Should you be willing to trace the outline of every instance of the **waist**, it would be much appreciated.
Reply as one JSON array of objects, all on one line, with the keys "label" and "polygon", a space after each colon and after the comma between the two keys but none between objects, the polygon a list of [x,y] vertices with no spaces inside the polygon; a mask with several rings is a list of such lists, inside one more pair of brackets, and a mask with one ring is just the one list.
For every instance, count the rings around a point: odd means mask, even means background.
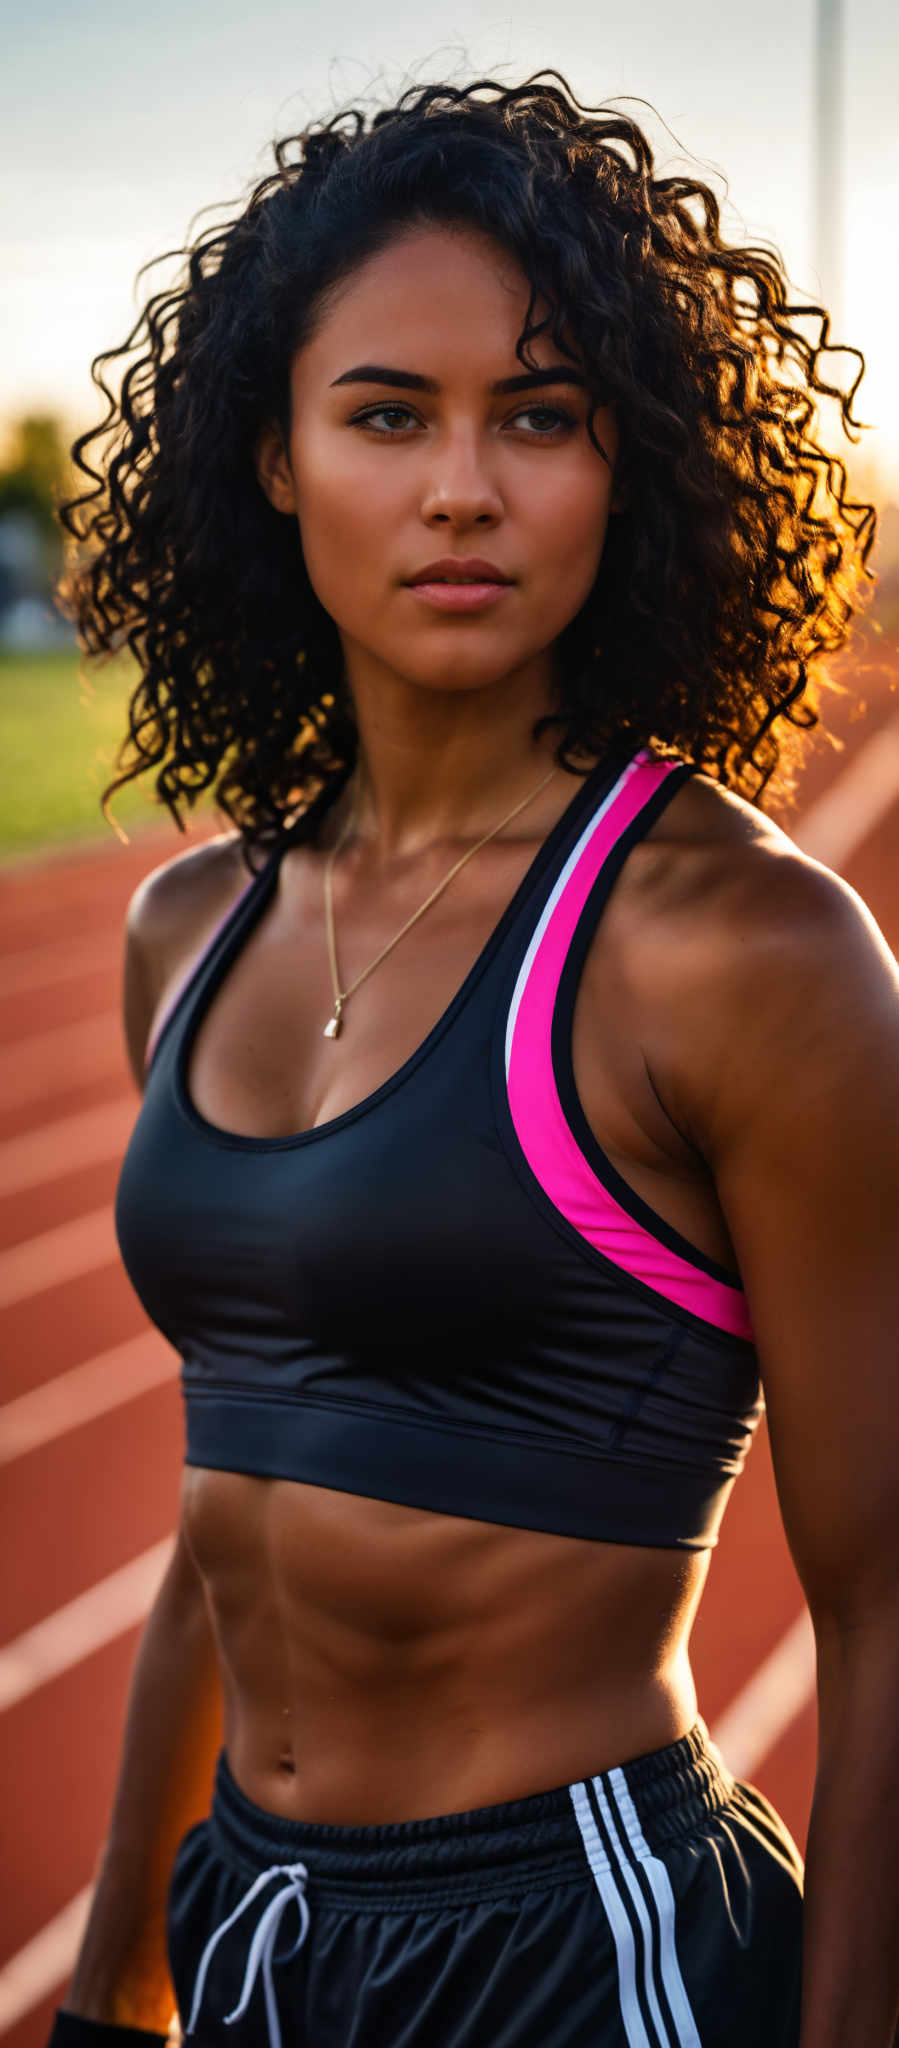
[{"label": "waist", "polygon": [[542,1874],[582,1882],[585,1841],[599,1865],[612,1865],[625,1839],[641,1854],[652,1854],[699,1829],[732,1798],[734,1782],[700,1718],[681,1739],[590,1777],[510,1801],[406,1821],[359,1825],[313,1823],[276,1815],[252,1801],[235,1781],[224,1749],[218,1759],[209,1829],[211,1843],[223,1861],[249,1880],[262,1869],[302,1861],[309,1871],[310,1891],[352,1909],[406,1899],[461,1898],[476,1888],[477,1897],[524,1894]]},{"label": "waist", "polygon": [[222,1654],[228,1754],[238,1780],[259,1804],[287,1815],[374,1822],[435,1811],[434,1788],[444,1788],[446,1806],[483,1805],[543,1782],[556,1783],[680,1737],[695,1718],[696,1700],[686,1654],[686,1638],[710,1556],[586,1541],[418,1510],[313,1486],[189,1468],[182,1494],[183,1525],[204,1584]]}]

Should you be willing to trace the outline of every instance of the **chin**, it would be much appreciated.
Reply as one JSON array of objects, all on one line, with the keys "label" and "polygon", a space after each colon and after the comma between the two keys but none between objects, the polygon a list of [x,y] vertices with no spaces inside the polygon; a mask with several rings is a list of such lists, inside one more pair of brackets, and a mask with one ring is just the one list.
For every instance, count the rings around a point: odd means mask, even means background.
[{"label": "chin", "polygon": [[437,674],[411,676],[407,679],[415,686],[435,694],[467,695],[490,690],[503,682],[518,663],[495,667],[481,673],[463,673],[458,663]]},{"label": "chin", "polygon": [[540,646],[522,648],[520,644],[503,649],[497,642],[476,644],[475,632],[470,629],[446,637],[441,648],[422,653],[420,661],[410,660],[409,646],[396,650],[395,660],[389,653],[384,657],[386,666],[415,685],[441,691],[461,691],[485,689],[500,683],[511,674],[530,669],[543,651]]}]

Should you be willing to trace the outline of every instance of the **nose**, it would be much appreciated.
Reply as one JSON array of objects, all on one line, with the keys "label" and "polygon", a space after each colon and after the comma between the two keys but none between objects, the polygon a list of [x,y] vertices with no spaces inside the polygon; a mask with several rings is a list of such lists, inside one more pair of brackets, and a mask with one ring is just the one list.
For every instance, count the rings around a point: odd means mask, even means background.
[{"label": "nose", "polygon": [[426,524],[446,523],[459,530],[478,524],[494,524],[503,514],[503,499],[491,471],[483,443],[475,433],[466,431],[446,435],[432,453],[421,501],[421,515]]}]

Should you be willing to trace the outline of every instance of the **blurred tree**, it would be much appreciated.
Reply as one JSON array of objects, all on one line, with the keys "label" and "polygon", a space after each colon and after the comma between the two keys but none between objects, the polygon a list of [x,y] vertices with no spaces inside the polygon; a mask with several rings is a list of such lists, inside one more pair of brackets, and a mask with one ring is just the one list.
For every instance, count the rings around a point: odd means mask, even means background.
[{"label": "blurred tree", "polygon": [[25,415],[13,428],[9,458],[0,468],[0,519],[8,512],[30,513],[48,546],[59,549],[56,507],[68,481],[69,459],[60,424],[54,415]]},{"label": "blurred tree", "polygon": [[57,516],[58,503],[69,493],[71,475],[68,448],[60,422],[53,414],[26,414],[12,424],[6,436],[5,459],[0,460],[0,644],[48,644],[59,639],[64,627],[53,606],[51,594],[62,565],[63,542]]}]

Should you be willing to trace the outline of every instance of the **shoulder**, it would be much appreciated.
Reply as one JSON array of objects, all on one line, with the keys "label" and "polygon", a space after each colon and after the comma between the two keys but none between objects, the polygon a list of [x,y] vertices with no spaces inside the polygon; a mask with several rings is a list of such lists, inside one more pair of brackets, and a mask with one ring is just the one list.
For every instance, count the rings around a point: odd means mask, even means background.
[{"label": "shoulder", "polygon": [[838,875],[801,853],[784,831],[749,804],[699,775],[682,785],[629,860],[609,907],[610,930],[645,1030],[648,1065],[672,1092],[696,1142],[709,1135],[709,1119],[736,1113],[761,1090],[788,1086],[799,1061],[817,1071],[823,1084],[828,1071],[869,1051],[878,1066],[896,1060],[899,1025],[899,973],[881,932],[864,903]]},{"label": "shoulder", "polygon": [[635,946],[651,946],[663,967],[703,979],[713,976],[718,986],[768,973],[775,988],[796,985],[805,974],[832,968],[834,947],[848,947],[851,962],[859,966],[874,960],[881,968],[893,959],[872,915],[857,894],[836,873],[801,852],[781,828],[742,799],[699,775],[682,785],[631,858],[629,894]]},{"label": "shoulder", "polygon": [[220,919],[224,917],[252,878],[243,855],[241,834],[228,832],[179,853],[150,871],[133,892],[126,914],[123,977],[124,1025],[129,1062],[138,1087],[142,1087],[146,1047],[154,1018],[173,983],[203,947]]},{"label": "shoulder", "polygon": [[189,936],[195,920],[225,906],[230,895],[236,895],[251,877],[242,853],[242,837],[236,833],[224,833],[178,853],[151,870],[138,885],[129,902],[126,923],[127,934],[149,949]]}]

